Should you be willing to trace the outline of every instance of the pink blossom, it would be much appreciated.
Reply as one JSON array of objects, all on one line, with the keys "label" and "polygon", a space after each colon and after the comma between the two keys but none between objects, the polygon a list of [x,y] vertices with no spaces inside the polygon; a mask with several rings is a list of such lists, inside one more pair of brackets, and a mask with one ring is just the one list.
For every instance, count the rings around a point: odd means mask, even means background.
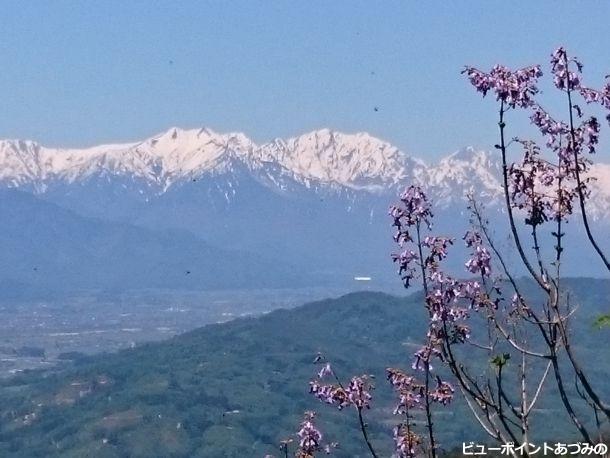
[{"label": "pink blossom", "polygon": [[353,377],[345,390],[348,396],[349,402],[357,408],[359,409],[366,408],[370,408],[370,402],[372,398],[370,392],[371,386],[366,377]]},{"label": "pink blossom", "polygon": [[351,402],[347,393],[346,390],[337,384],[322,384],[317,381],[310,381],[310,393],[320,400],[329,404],[336,405],[340,409],[350,405]]},{"label": "pink blossom", "polygon": [[416,434],[406,425],[402,424],[394,428],[395,454],[396,458],[411,458],[416,456],[416,449],[422,442],[421,438]]},{"label": "pink blossom", "polygon": [[478,245],[474,250],[471,257],[467,261],[465,264],[467,270],[472,273],[479,273],[483,276],[489,276],[491,273],[491,256],[488,251],[485,247]]},{"label": "pink blossom", "polygon": [[495,65],[489,73],[483,72],[473,67],[468,67],[461,73],[466,73],[472,85],[485,96],[490,91],[494,92],[497,100],[502,102],[513,108],[517,107],[526,108],[530,106],[534,103],[533,98],[539,91],[537,87],[537,80],[543,75],[540,66],[532,66],[513,71],[501,65]]},{"label": "pink blossom", "polygon": [[[554,76],[554,83],[557,88],[561,90],[565,90],[567,89],[572,90],[579,89],[581,83],[579,74],[582,68],[582,64],[575,59],[568,59],[566,50],[561,46],[552,53],[551,58],[552,73]],[[578,69],[578,73],[569,70],[569,62],[572,62],[576,64]]]},{"label": "pink blossom", "polygon": [[369,408],[372,397],[370,391],[373,387],[366,376],[357,376],[352,378],[347,386],[343,387],[340,383],[330,384],[323,384],[316,380],[310,381],[310,393],[323,402],[337,406],[340,410],[350,405],[360,409],[365,408]]},{"label": "pink blossom", "polygon": [[406,288],[408,288],[412,279],[416,276],[418,256],[411,250],[405,250],[398,254],[393,254],[392,257],[393,261],[398,264],[399,268],[398,272],[401,277]]},{"label": "pink blossom", "polygon": [[427,236],[421,244],[429,249],[429,255],[427,258],[426,263],[431,263],[436,261],[440,261],[446,258],[449,245],[453,245],[453,239],[445,237]]},{"label": "pink blossom", "polygon": [[430,399],[441,404],[446,405],[452,401],[455,390],[450,383],[443,381],[437,376],[437,385],[435,389],[430,392]]},{"label": "pink blossom", "polygon": [[303,457],[313,456],[315,452],[320,450],[321,446],[322,436],[321,432],[317,429],[313,422],[315,417],[315,412],[309,411],[304,413],[304,418],[300,426],[301,427],[297,434],[299,438],[299,449],[296,456]]}]

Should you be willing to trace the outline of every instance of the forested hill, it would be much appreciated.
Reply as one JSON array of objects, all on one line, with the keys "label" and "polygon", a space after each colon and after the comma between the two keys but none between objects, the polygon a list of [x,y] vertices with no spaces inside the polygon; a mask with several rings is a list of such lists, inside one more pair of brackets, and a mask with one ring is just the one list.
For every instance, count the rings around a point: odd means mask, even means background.
[{"label": "forested hill", "polygon": [[[341,445],[335,456],[355,457],[366,456],[358,432],[354,412],[319,404],[308,393],[308,382],[317,369],[312,362],[317,352],[323,352],[334,364],[341,377],[368,372],[376,376],[373,407],[369,414],[373,440],[385,456],[390,456],[392,419],[391,410],[392,394],[385,380],[384,369],[389,366],[409,368],[412,354],[426,332],[420,295],[398,298],[379,293],[365,292],[308,304],[291,310],[279,310],[258,318],[240,319],[228,323],[208,326],[163,342],[150,344],[115,354],[102,355],[77,361],[71,367],[55,373],[29,373],[3,382],[0,391],[0,456],[24,457],[261,457],[268,453],[277,454],[278,441],[296,432],[303,410],[314,408],[319,412],[319,425],[329,441],[338,441]],[[592,369],[596,383],[605,383],[604,392],[610,391],[606,374],[610,373],[610,358],[599,356],[599,351],[606,352],[610,341],[610,330],[593,328],[593,317],[609,310],[610,281],[578,279],[571,282],[579,301],[578,349],[588,361],[597,361]],[[450,448],[481,437],[462,405],[458,402],[439,411],[436,419],[443,447]],[[540,416],[552,416],[545,434],[567,438],[557,411],[548,405]]]}]

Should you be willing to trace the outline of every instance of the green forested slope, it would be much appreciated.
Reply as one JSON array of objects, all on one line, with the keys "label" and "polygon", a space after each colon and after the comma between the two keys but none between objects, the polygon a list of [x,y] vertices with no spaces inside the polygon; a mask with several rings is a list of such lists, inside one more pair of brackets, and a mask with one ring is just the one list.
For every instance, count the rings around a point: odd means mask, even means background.
[{"label": "green forested slope", "polygon": [[[259,318],[243,319],[224,324],[208,326],[161,343],[150,344],[116,354],[98,356],[80,361],[60,372],[26,374],[4,382],[0,388],[0,455],[22,457],[62,456],[67,457],[255,457],[277,452],[277,442],[295,432],[303,410],[315,408],[319,413],[319,425],[328,439],[341,442],[336,456],[365,456],[354,413],[348,409],[342,412],[317,402],[308,394],[308,382],[317,369],[311,362],[318,350],[332,360],[340,376],[368,373],[376,375],[373,409],[369,415],[374,441],[387,457],[390,453],[392,420],[391,410],[392,394],[385,380],[384,369],[389,366],[409,368],[413,351],[426,330],[419,295],[398,298],[378,293],[354,293],[337,299],[316,302],[291,310],[279,310]],[[609,392],[610,358],[608,354],[609,330],[596,330],[592,325],[594,315],[609,310],[610,282],[578,279],[571,284],[582,303],[577,333],[579,350],[590,364],[596,382]],[[457,402],[437,413],[436,422],[443,447],[448,448],[482,437],[461,403]],[[548,401],[537,422],[546,436],[566,439],[572,433],[557,406]]]}]

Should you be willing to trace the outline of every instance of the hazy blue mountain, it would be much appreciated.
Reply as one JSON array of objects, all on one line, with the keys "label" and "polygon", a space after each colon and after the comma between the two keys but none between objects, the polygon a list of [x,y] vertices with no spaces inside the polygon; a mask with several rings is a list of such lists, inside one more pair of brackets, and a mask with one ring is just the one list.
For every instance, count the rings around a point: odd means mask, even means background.
[{"label": "hazy blue mountain", "polygon": [[2,258],[0,265],[0,290],[4,294],[17,294],[22,291],[49,292],[88,289],[165,288],[196,289],[279,286],[311,284],[313,277],[298,270],[292,266],[261,255],[241,250],[231,249],[231,244],[225,244],[224,248],[216,248],[185,230],[152,230],[123,223],[113,223],[82,216],[27,193],[13,190],[0,192],[0,250]]}]

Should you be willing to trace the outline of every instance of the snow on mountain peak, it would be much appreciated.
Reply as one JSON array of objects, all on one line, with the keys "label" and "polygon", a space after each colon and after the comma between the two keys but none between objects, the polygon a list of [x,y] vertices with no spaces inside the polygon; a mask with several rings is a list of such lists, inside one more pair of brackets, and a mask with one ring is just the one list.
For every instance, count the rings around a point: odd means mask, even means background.
[{"label": "snow on mountain peak", "polygon": [[206,128],[186,130],[176,128],[172,128],[167,131],[142,142],[123,153],[125,160],[131,155],[141,155],[158,164],[160,170],[156,174],[176,180],[188,176],[193,176],[222,167],[225,160],[232,156],[241,156],[251,150],[252,142],[242,134],[220,134]]},{"label": "snow on mountain peak", "polygon": [[289,176],[298,182],[313,182],[372,190],[397,183],[418,175],[425,166],[423,162],[410,158],[395,147],[366,133],[349,134],[323,129],[285,140],[280,139],[258,146],[242,133],[221,134],[207,128],[186,130],[174,127],[143,141],[120,145],[105,145],[82,149],[52,149],[43,147],[34,142],[6,140],[0,143],[0,181],[14,187],[29,183],[41,183],[47,180],[58,179],[70,182],[85,179],[97,173],[104,174],[129,175],[167,187],[183,178],[221,171],[228,171],[233,161],[240,161],[251,170],[259,170],[273,165],[278,173]]},{"label": "snow on mountain peak", "polygon": [[466,147],[442,159],[435,165],[428,168],[427,186],[434,188],[438,204],[447,203],[456,197],[461,198],[467,193],[473,191],[477,194],[491,200],[497,199],[501,195],[502,189],[500,178],[501,170],[499,162],[495,161],[489,152],[477,150],[472,147]]},{"label": "snow on mountain peak", "polygon": [[[68,183],[80,182],[96,176],[105,177],[119,176],[141,180],[161,194],[175,183],[186,182],[204,176],[231,175],[236,173],[238,168],[252,174],[259,182],[286,191],[300,185],[317,188],[327,186],[374,192],[396,192],[398,188],[411,183],[422,185],[428,190],[437,205],[449,205],[471,190],[491,202],[498,202],[502,195],[500,160],[492,153],[469,147],[457,151],[428,166],[422,161],[406,154],[390,144],[367,133],[348,134],[327,129],[321,129],[288,139],[277,139],[258,146],[242,133],[219,133],[207,128],[189,129],[173,128],[139,142],[111,145],[103,145],[81,149],[52,149],[28,140],[0,140],[0,185],[11,187],[29,187],[43,193],[53,181]],[[595,164],[591,172],[599,179],[591,183],[593,216],[610,215],[610,164]]]},{"label": "snow on mountain peak", "polygon": [[410,158],[390,144],[372,136],[367,133],[347,134],[326,129],[322,129],[285,140],[277,139],[261,147],[261,157],[267,161],[274,160],[298,177],[309,180],[338,184],[352,188],[373,190],[390,185],[394,185],[413,176],[414,169],[424,167],[423,162]]}]

